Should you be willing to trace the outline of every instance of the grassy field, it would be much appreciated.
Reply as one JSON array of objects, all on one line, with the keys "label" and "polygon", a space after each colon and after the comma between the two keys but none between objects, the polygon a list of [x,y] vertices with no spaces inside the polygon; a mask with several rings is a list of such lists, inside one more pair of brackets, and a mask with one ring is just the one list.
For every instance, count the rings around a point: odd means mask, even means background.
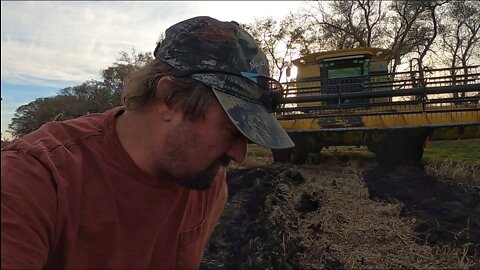
[{"label": "grassy field", "polygon": [[[424,154],[422,162],[426,171],[429,175],[450,179],[465,184],[469,184],[475,186],[480,186],[480,139],[473,139],[469,140],[447,141],[438,141],[430,142],[427,148],[424,149]],[[339,146],[325,148],[318,154],[310,154],[308,164],[329,164],[333,165],[348,162],[355,162],[359,167],[371,166],[377,164],[374,155],[365,147]],[[248,146],[247,158],[238,166],[244,166],[248,167],[255,166],[267,166],[273,163],[271,151],[267,148],[252,144]]]},{"label": "grassy field", "polygon": [[[471,166],[480,166],[480,139],[471,139],[467,140],[443,141],[431,141],[426,149],[425,147],[423,161],[427,163],[445,163],[443,162],[459,163]],[[310,155],[310,159],[314,161],[315,163],[325,161],[334,160],[336,159],[342,161],[353,159],[363,160],[367,161],[374,160],[374,155],[368,151],[366,147],[340,146],[335,147],[330,147],[322,149],[321,153],[317,155]],[[248,147],[247,159],[264,158],[266,157],[271,158],[271,153],[269,149],[261,146],[251,144]]]},{"label": "grassy field", "polygon": [[471,139],[469,140],[441,141],[437,141],[431,142],[431,145],[425,149],[424,154],[424,160],[430,162],[438,163],[439,162],[449,161],[457,163],[462,163],[475,166],[480,166],[480,139]]}]

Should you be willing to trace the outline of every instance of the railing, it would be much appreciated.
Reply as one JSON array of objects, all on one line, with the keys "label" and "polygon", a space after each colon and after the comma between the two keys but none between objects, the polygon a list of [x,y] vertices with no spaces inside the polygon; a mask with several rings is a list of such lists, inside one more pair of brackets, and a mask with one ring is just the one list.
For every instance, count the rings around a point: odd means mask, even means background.
[{"label": "railing", "polygon": [[284,90],[279,106],[276,111],[276,115],[323,114],[335,113],[340,114],[350,114],[362,111],[370,113],[392,111],[406,111],[401,108],[406,106],[418,110],[426,111],[437,110],[456,110],[460,107],[464,110],[472,109],[479,110],[480,94],[480,79],[479,66],[467,66],[469,67],[447,68],[425,70],[423,76],[417,71],[399,72],[392,74],[380,74],[333,79],[309,79],[284,84]]}]

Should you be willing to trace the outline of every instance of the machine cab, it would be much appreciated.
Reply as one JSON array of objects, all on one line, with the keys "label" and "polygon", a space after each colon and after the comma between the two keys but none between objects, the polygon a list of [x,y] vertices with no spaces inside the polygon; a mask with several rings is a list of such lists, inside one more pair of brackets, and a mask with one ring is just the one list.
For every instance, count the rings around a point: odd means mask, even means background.
[{"label": "machine cab", "polygon": [[[320,87],[321,94],[329,94],[359,92],[386,90],[387,86],[383,88],[374,86],[381,82],[388,81],[388,69],[391,58],[391,51],[383,49],[377,48],[360,47],[360,48],[347,49],[309,54],[293,61],[298,70],[296,81],[300,89],[302,85],[309,87]],[[347,103],[382,102],[383,100],[378,98],[370,100],[348,100],[342,99],[336,102]]]}]

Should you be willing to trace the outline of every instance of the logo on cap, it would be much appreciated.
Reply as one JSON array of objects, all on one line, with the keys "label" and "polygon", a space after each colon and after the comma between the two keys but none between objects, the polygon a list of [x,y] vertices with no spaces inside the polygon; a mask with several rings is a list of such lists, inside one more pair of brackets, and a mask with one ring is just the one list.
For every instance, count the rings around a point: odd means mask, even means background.
[{"label": "logo on cap", "polygon": [[225,24],[221,23],[217,23],[213,24],[210,24],[202,28],[197,29],[192,31],[192,35],[201,41],[222,42],[237,42],[238,38],[235,30],[226,26]]}]

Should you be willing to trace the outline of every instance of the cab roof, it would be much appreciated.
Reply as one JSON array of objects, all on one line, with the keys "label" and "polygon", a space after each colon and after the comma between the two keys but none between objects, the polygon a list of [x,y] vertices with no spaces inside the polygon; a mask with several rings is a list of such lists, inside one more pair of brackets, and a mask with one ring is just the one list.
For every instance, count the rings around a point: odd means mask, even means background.
[{"label": "cab roof", "polygon": [[322,60],[324,61],[332,58],[336,58],[352,56],[352,57],[364,55],[370,56],[372,61],[386,60],[390,60],[392,54],[391,50],[379,48],[369,47],[356,47],[358,48],[343,49],[331,51],[325,51],[309,54],[299,58],[292,61],[295,66],[300,67],[306,65],[312,65],[317,63]]}]

